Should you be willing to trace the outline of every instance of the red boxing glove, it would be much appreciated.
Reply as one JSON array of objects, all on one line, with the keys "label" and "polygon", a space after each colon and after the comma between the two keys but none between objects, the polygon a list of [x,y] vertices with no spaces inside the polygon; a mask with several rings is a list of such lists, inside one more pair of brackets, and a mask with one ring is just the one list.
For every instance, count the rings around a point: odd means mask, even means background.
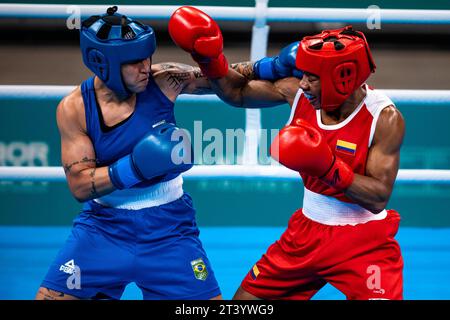
[{"label": "red boxing glove", "polygon": [[271,156],[282,164],[291,169],[320,179],[330,186],[338,190],[345,190],[352,184],[354,176],[352,168],[334,154],[320,132],[304,120],[300,119],[295,121],[295,124],[284,127],[275,138],[270,148]]},{"label": "red boxing glove", "polygon": [[202,71],[207,77],[212,79],[224,77],[228,71],[228,64],[227,60],[223,54],[223,38],[219,27],[215,21],[209,16],[203,12],[193,7],[187,6],[183,6],[176,10],[172,15],[169,21],[169,33],[174,42],[181,48],[191,54],[193,58],[199,65]]}]

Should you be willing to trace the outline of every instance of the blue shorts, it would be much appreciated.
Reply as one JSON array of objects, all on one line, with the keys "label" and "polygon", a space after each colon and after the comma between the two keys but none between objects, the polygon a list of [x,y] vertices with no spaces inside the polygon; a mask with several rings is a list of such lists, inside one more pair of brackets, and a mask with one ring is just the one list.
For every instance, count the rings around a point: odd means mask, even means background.
[{"label": "blue shorts", "polygon": [[165,205],[137,210],[127,210],[104,207],[92,201],[88,202],[83,210],[75,220],[71,234],[53,262],[42,284],[43,287],[84,299],[120,299],[127,284],[134,282],[142,291],[144,299],[163,299],[198,300],[209,299],[221,294],[211,266],[199,238],[199,231],[195,221],[195,212],[190,195],[184,194],[181,198]]}]

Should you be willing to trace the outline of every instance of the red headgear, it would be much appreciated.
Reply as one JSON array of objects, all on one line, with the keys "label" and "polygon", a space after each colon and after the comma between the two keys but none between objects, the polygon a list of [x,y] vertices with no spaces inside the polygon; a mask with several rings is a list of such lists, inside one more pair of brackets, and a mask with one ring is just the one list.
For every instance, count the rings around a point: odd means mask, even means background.
[{"label": "red headgear", "polygon": [[320,79],[322,92],[321,97],[321,107],[325,110],[330,111],[337,108],[358,88],[366,81],[372,71],[373,73],[376,67],[374,62],[366,39],[363,33],[358,31],[354,31],[351,25],[343,28],[334,30],[325,30],[321,33],[317,35],[304,37],[299,46],[296,58],[296,67],[301,70],[317,75]]}]

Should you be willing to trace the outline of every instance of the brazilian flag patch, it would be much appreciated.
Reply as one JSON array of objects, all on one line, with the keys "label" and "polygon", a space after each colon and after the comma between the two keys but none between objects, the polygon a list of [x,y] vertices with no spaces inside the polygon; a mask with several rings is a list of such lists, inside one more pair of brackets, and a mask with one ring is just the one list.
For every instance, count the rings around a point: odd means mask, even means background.
[{"label": "brazilian flag patch", "polygon": [[203,281],[207,279],[208,273],[206,266],[202,258],[201,258],[191,261],[191,265],[196,279],[200,280],[204,280]]}]

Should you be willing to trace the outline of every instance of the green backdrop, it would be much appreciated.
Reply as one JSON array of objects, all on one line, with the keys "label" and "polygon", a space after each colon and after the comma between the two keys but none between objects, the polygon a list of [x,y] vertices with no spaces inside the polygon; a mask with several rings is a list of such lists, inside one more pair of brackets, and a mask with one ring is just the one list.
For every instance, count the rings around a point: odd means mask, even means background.
[{"label": "green backdrop", "polygon": [[[284,226],[292,212],[301,206],[303,186],[298,182],[279,182],[242,179],[224,180],[206,180],[185,181],[185,190],[193,196],[198,214],[199,225],[217,226],[228,225]],[[20,100],[8,101],[0,99],[0,165],[13,165],[36,166],[47,165],[60,166],[60,143],[55,118],[55,111],[58,101]],[[70,194],[65,182],[10,182],[0,180],[0,225],[69,225],[81,206]],[[450,117],[450,107],[422,107],[402,104],[398,105],[406,120],[407,130],[401,156],[401,168],[414,169],[430,168],[445,169],[450,168],[450,128],[447,124]],[[450,217],[448,206],[450,199],[450,186],[439,186],[427,184],[396,186],[388,207],[397,209],[403,217],[403,225],[412,226],[434,226],[439,227],[450,226]],[[227,129],[244,128],[245,110],[233,108],[221,103],[176,103],[176,113],[179,125],[193,132],[194,121],[202,121],[203,132],[210,128],[217,128],[223,132]],[[283,106],[263,110],[262,117],[263,128],[280,128],[289,116],[289,106]],[[241,149],[237,148],[236,153],[242,153]]]}]

